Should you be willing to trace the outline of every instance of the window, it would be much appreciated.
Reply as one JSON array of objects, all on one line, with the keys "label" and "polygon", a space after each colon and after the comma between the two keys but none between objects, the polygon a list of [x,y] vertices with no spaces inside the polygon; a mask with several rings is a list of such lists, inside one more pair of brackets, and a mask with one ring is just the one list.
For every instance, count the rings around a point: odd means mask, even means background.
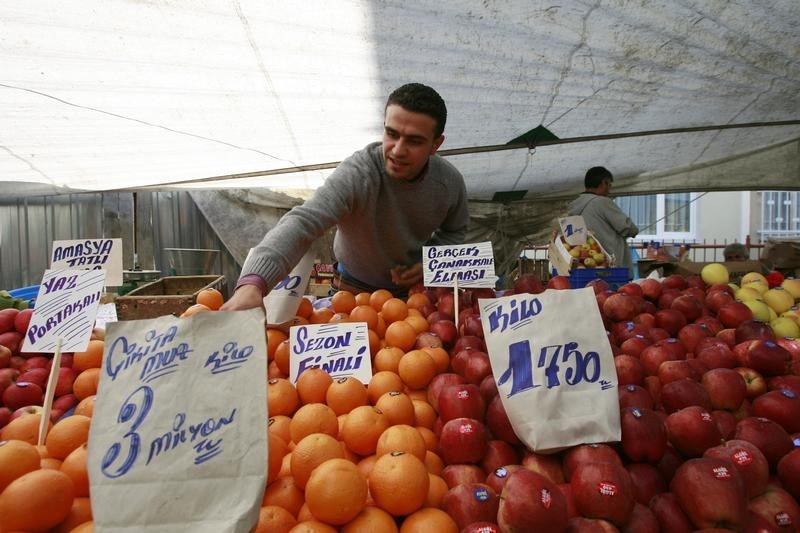
[{"label": "window", "polygon": [[800,192],[784,191],[764,191],[762,195],[762,218],[760,234],[763,240],[772,237],[800,236]]},{"label": "window", "polygon": [[695,238],[696,230],[696,210],[694,202],[695,193],[671,193],[663,194],[621,197],[614,199],[617,204],[634,222],[640,229],[640,233],[635,240],[661,240],[668,239],[683,240]]}]

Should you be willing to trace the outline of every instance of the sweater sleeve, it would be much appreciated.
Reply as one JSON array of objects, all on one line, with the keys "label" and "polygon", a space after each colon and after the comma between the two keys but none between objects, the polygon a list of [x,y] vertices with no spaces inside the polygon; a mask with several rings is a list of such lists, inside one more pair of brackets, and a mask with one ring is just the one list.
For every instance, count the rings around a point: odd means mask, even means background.
[{"label": "sweater sleeve", "polygon": [[635,237],[639,232],[639,228],[633,222],[610,198],[605,198],[603,215],[616,232],[623,238]]}]

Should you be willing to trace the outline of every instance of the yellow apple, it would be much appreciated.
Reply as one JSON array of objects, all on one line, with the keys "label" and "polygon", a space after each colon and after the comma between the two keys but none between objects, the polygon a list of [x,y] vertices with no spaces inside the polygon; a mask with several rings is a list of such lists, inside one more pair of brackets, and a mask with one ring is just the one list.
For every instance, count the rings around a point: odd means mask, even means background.
[{"label": "yellow apple", "polygon": [[800,300],[800,279],[796,278],[787,278],[782,282],[781,286],[792,295],[795,300]]},{"label": "yellow apple", "polygon": [[710,263],[702,268],[700,275],[703,280],[706,284],[711,285],[722,283],[728,283],[729,279],[729,273],[727,268],[723,265],[719,263]]},{"label": "yellow apple", "polygon": [[780,314],[786,311],[792,307],[794,303],[794,298],[790,293],[781,287],[778,287],[767,290],[762,296],[764,302],[772,308],[776,313]]},{"label": "yellow apple", "polygon": [[768,282],[765,276],[757,272],[749,272],[742,277],[740,283],[743,285],[753,281],[759,281],[768,286]]},{"label": "yellow apple", "polygon": [[754,319],[763,322],[769,323],[771,318],[769,306],[761,300],[754,299],[752,300],[743,301],[744,304],[751,309]]},{"label": "yellow apple", "polygon": [[743,302],[756,299],[761,299],[761,293],[754,288],[748,287],[743,287],[738,290],[734,293],[735,299],[739,300]]},{"label": "yellow apple", "polygon": [[777,339],[787,337],[792,338],[796,338],[800,337],[800,327],[793,319],[786,317],[779,317],[769,322]]},{"label": "yellow apple", "polygon": [[769,285],[767,283],[763,283],[759,281],[752,281],[741,284],[742,288],[752,288],[756,290],[761,294],[765,293],[769,289]]}]

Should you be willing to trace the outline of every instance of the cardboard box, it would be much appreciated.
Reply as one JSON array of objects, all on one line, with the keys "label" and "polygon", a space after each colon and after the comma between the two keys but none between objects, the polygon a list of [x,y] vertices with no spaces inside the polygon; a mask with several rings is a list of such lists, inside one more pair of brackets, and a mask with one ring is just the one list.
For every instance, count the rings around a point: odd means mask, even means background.
[{"label": "cardboard box", "polygon": [[167,315],[179,316],[187,309],[196,303],[196,295],[202,290],[208,288],[214,288],[221,291],[225,297],[225,276],[207,275],[201,276],[175,276],[165,277],[153,282],[141,286],[125,295],[115,298],[118,320],[130,320],[152,318]]},{"label": "cardboard box", "polygon": [[800,240],[792,241],[774,241],[770,240],[765,246],[761,255],[761,260],[768,265],[775,269],[788,270],[800,268]]},{"label": "cardboard box", "polygon": [[[578,264],[578,260],[570,254],[560,233],[555,232],[548,248],[548,257],[558,275],[569,276],[571,271],[577,268]],[[615,267],[615,259],[602,246],[592,233],[587,231],[589,237],[593,238],[606,259],[606,264],[603,268]]]},{"label": "cardboard box", "polygon": [[[765,275],[769,273],[770,269],[760,261],[749,260],[747,261],[725,262],[720,263],[726,266],[730,275],[730,281],[734,283],[738,283],[742,276],[750,272],[757,272]],[[699,275],[703,267],[714,262],[698,262],[685,261],[681,262],[664,262],[657,266],[663,268],[663,275],[679,274],[684,276]]]}]

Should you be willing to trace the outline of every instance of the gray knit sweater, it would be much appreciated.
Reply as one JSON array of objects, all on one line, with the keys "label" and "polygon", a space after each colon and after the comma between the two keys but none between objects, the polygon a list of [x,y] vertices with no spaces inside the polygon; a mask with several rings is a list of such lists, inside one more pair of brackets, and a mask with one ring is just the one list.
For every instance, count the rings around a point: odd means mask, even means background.
[{"label": "gray knit sweater", "polygon": [[256,274],[262,277],[270,288],[284,278],[299,261],[315,239],[320,238],[329,227],[338,226],[334,241],[334,255],[351,276],[374,287],[394,288],[389,270],[398,265],[411,265],[421,260],[421,246],[436,244],[459,244],[463,242],[468,222],[468,211],[463,177],[453,165],[436,155],[431,157],[423,178],[410,182],[390,178],[385,172],[381,142],[371,144],[344,160],[324,183],[304,204],[290,210],[253,250],[242,269],[242,275]]}]

